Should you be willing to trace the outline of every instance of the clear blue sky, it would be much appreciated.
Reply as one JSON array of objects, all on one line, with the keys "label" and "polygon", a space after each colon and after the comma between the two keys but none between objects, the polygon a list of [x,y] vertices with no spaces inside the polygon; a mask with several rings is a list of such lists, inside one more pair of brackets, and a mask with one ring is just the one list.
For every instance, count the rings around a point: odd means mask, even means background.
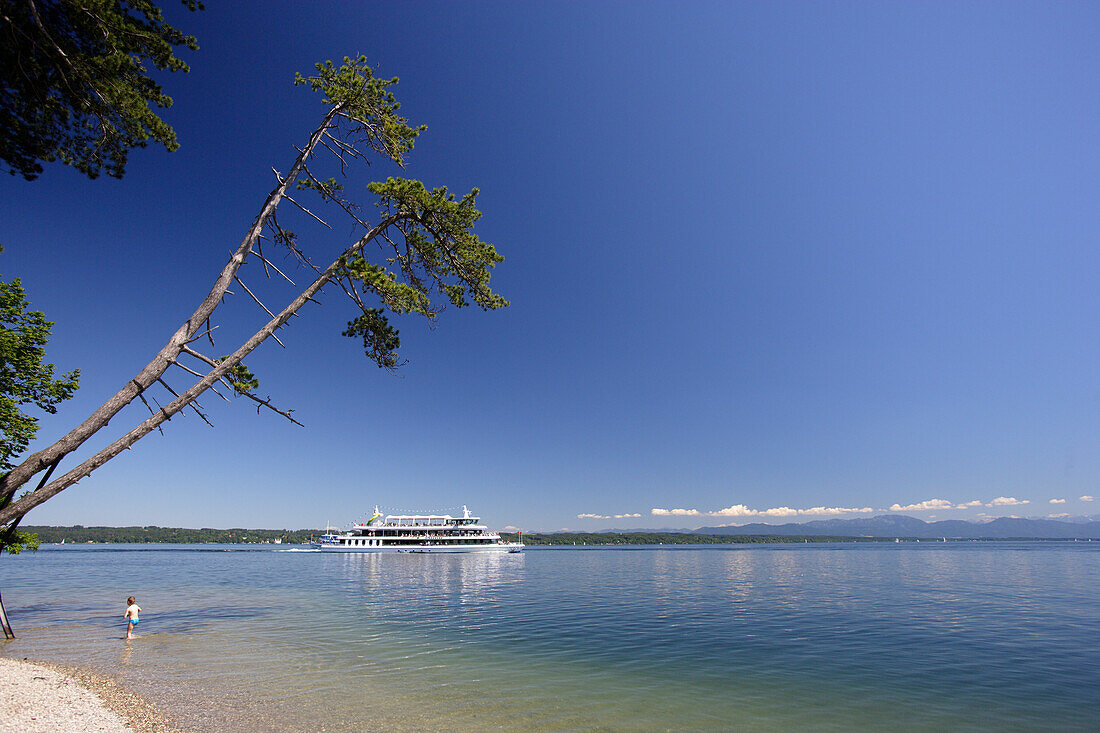
[{"label": "clear blue sky", "polygon": [[[168,5],[171,20],[200,39],[190,74],[165,79],[181,149],[135,151],[125,179],[89,181],[57,165],[35,182],[0,180],[0,273],[22,277],[34,304],[57,322],[48,355],[61,369],[82,368],[80,395],[43,423],[42,438],[56,438],[136,373],[201,299],[273,184],[271,165],[285,171],[322,109],[291,80],[318,60],[362,53],[401,82],[398,93],[411,120],[428,124],[406,173],[431,185],[482,189],[480,234],[506,256],[493,281],[513,305],[502,312],[448,310],[433,331],[420,321],[400,321],[406,367],[394,378],[364,359],[356,343],[339,335],[352,311],[332,293],[285,331],[286,351],[269,341],[248,361],[268,394],[308,426],[206,397],[215,428],[181,417],[27,517],[30,524],[304,527],[346,522],[380,503],[384,510],[440,510],[466,503],[493,524],[528,529],[690,526],[822,518],[812,507],[885,510],[938,500],[953,507],[905,512],[925,519],[1095,513],[1084,497],[1100,494],[1100,76],[1100,7],[1092,3],[213,3],[196,15]],[[344,244],[347,232],[299,229],[326,252]],[[140,404],[111,423],[112,437],[144,417]],[[229,304],[255,320],[260,315],[247,301]]]}]

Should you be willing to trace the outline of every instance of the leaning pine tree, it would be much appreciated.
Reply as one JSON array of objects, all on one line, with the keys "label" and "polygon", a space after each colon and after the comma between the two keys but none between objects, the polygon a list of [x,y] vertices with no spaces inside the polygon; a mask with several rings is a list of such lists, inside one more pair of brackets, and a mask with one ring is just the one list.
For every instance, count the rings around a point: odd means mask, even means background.
[{"label": "leaning pine tree", "polygon": [[[207,419],[197,398],[208,390],[227,400],[218,389],[248,398],[298,424],[290,412],[255,394],[258,382],[241,361],[282,327],[327,286],[345,294],[356,310],[343,335],[361,339],[367,356],[387,370],[399,366],[397,330],[389,323],[387,314],[417,314],[433,320],[447,303],[461,308],[471,302],[489,311],[509,304],[489,287],[491,269],[503,259],[491,244],[481,241],[471,230],[481,215],[475,206],[476,189],[458,198],[445,188],[428,189],[419,181],[393,177],[367,185],[377,207],[375,217],[367,217],[358,203],[347,198],[341,182],[371,154],[384,155],[400,166],[425,126],[412,126],[398,113],[400,106],[390,90],[398,79],[376,79],[364,56],[336,66],[331,62],[316,65],[316,75],[295,79],[320,94],[327,110],[286,173],[275,172],[277,183],[205,298],[146,366],[75,428],[48,447],[38,450],[0,477],[0,532],[15,525],[27,512],[79,481],[186,408]],[[315,263],[316,249],[280,223],[276,210],[286,200],[298,214],[332,229],[321,214],[347,217],[359,236],[329,262]],[[268,279],[274,274],[298,288],[273,260],[277,248],[297,262],[313,280],[277,312],[269,309],[241,278],[240,269],[251,260],[259,263]],[[268,320],[225,357],[203,352],[202,344],[214,349],[215,315],[227,295],[243,293]],[[113,442],[55,478],[57,466],[137,398],[149,408],[149,416]],[[169,370],[192,381],[185,390],[168,385]],[[311,210],[293,196],[312,195],[321,202]],[[339,177],[322,177],[322,164],[338,169]],[[148,390],[167,390],[163,406]],[[35,487],[15,496],[37,476]]]}]

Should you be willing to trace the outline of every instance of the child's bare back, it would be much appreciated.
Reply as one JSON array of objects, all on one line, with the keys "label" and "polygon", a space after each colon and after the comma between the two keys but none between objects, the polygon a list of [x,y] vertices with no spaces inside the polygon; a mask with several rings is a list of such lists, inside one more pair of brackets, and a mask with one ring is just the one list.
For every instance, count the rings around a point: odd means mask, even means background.
[{"label": "child's bare back", "polygon": [[127,599],[128,606],[123,617],[127,620],[127,639],[132,639],[132,635],[133,629],[139,624],[139,616],[141,609],[136,603],[135,598],[132,596]]}]

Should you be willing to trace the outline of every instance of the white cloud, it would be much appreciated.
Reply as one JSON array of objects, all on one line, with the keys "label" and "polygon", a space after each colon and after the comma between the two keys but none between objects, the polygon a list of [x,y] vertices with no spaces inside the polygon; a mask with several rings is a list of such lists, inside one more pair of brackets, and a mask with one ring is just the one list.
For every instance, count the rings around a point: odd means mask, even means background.
[{"label": "white cloud", "polygon": [[919,503],[911,504],[905,506],[895,503],[888,510],[896,512],[909,511],[927,511],[945,509],[950,509],[954,507],[952,502],[942,499],[931,499]]},{"label": "white cloud", "polygon": [[613,519],[638,518],[642,516],[640,513],[627,513],[610,515],[606,515],[591,513],[583,513],[577,515],[577,519]]},{"label": "white cloud", "polygon": [[985,506],[991,507],[1000,506],[1016,506],[1030,504],[1030,500],[1019,500],[1014,497],[997,497]]},{"label": "white cloud", "polygon": [[806,511],[804,510],[793,509],[789,507],[784,506],[782,507],[776,507],[757,512],[755,513],[759,516],[763,516],[779,518],[796,516]]},{"label": "white cloud", "polygon": [[712,516],[733,517],[739,517],[756,516],[759,514],[758,510],[751,509],[743,504],[739,504],[707,513]]},{"label": "white cloud", "polygon": [[873,513],[874,509],[870,507],[854,508],[828,507],[816,507],[808,509],[797,510],[800,515],[835,515],[851,513]]},{"label": "white cloud", "polygon": [[1062,504],[1066,503],[1066,499],[1050,499],[1049,502],[1051,504]]},{"label": "white cloud", "polygon": [[1071,515],[1068,513],[1055,513],[1047,515],[1050,518],[1055,518],[1053,519],[1069,517]]},{"label": "white cloud", "polygon": [[762,517],[779,518],[799,516],[815,516],[840,515],[854,513],[871,513],[875,510],[871,507],[855,508],[829,507],[814,507],[806,509],[797,509],[784,506],[760,510],[750,508],[743,504],[739,504],[712,511],[702,511],[695,509],[667,509],[655,508],[651,509],[651,513],[656,516],[698,516],[721,517]]},{"label": "white cloud", "polygon": [[956,503],[943,499],[931,499],[903,506],[896,503],[889,507],[888,511],[899,512],[929,511],[938,510],[964,510],[977,507],[985,506],[982,501],[976,499],[971,501]]},{"label": "white cloud", "polygon": [[1090,502],[1094,501],[1094,497],[1090,495],[1083,495],[1079,497],[1079,500],[1085,502]]}]

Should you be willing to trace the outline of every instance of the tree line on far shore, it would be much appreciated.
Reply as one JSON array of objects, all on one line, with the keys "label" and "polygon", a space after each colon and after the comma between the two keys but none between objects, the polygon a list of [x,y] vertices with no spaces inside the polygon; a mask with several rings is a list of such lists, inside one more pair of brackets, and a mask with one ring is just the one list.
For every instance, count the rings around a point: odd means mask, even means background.
[{"label": "tree line on far shore", "polygon": [[[71,527],[53,526],[25,526],[24,530],[37,535],[41,543],[49,544],[70,543],[110,543],[259,544],[266,543],[303,544],[324,533],[322,529],[251,529],[177,528],[152,526],[113,527],[76,525]],[[880,538],[823,536],[739,535],[719,535],[667,532],[606,532],[599,533],[501,533],[502,539],[532,545],[680,545],[884,541]]]},{"label": "tree line on far shore", "polygon": [[309,542],[311,537],[322,534],[322,530],[251,529],[237,528],[223,529],[203,528],[197,529],[150,526],[116,527],[86,527],[78,525],[70,527],[50,526],[24,526],[23,530],[37,535],[42,544],[73,543],[168,543],[201,544],[209,543],[232,544],[268,543],[301,544]]},{"label": "tree line on far shore", "polygon": [[505,541],[517,541],[530,545],[662,545],[746,544],[775,543],[858,542],[886,541],[880,538],[833,536],[738,535],[718,535],[670,532],[623,532],[573,533],[560,532],[556,533],[500,533]]}]

